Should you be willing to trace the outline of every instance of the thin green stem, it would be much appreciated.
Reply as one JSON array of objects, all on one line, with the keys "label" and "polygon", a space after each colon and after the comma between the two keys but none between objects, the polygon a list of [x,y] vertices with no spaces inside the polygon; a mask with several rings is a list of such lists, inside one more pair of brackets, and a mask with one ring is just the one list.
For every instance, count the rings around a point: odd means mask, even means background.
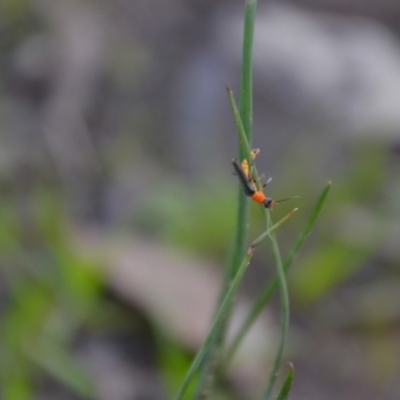
[{"label": "thin green stem", "polygon": [[[275,227],[279,227],[281,225],[288,219],[296,212],[298,211],[298,208],[295,208],[284,217],[277,223],[273,226]],[[264,240],[270,234],[269,230],[267,230],[255,240],[252,243],[253,246],[258,246],[260,242]]]}]

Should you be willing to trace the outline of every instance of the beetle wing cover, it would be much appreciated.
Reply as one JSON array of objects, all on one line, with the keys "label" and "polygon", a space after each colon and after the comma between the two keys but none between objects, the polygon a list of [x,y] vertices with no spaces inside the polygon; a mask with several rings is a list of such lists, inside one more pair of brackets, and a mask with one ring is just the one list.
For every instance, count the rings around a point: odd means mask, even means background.
[{"label": "beetle wing cover", "polygon": [[247,196],[252,196],[255,192],[255,190],[248,178],[241,167],[238,163],[236,159],[232,159],[232,164],[235,170],[235,172],[242,186],[244,191]]}]

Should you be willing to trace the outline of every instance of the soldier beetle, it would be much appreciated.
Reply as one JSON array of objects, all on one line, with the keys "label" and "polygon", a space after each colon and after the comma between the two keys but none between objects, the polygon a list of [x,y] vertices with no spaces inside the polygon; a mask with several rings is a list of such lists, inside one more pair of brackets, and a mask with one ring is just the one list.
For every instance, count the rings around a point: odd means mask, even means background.
[{"label": "soldier beetle", "polygon": [[[255,180],[249,172],[249,168],[247,168],[247,174],[243,168],[243,161],[241,166],[236,159],[232,159],[231,161],[235,171],[235,173],[238,177],[244,191],[245,195],[251,197],[253,201],[264,205],[264,207],[272,210],[274,206],[278,204],[299,196],[293,196],[276,201],[271,198],[266,196],[262,190],[258,190],[255,183]],[[263,189],[264,188],[267,184],[263,185]],[[247,167],[248,167],[247,161],[246,163]]]}]

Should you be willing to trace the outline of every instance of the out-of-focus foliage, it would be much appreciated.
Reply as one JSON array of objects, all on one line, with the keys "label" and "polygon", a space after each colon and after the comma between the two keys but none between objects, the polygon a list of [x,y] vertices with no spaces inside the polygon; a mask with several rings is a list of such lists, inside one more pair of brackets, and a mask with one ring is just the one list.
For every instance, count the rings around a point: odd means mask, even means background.
[{"label": "out-of-focus foliage", "polygon": [[[90,262],[76,256],[68,244],[66,221],[59,198],[53,194],[41,192],[30,198],[31,214],[27,216],[29,220],[22,221],[17,204],[3,201],[2,210],[8,218],[2,218],[1,231],[1,263],[3,267],[4,285],[7,289],[8,305],[1,322],[2,335],[0,341],[3,356],[0,361],[0,376],[4,399],[33,398],[35,392],[32,385],[38,375],[37,367],[63,382],[85,397],[94,397],[94,390],[90,379],[69,350],[79,329],[90,322],[91,317],[101,305],[101,287],[100,278]],[[30,231],[25,230],[30,224]]]},{"label": "out-of-focus foliage", "polygon": [[199,187],[188,187],[180,183],[169,182],[167,186],[159,186],[155,192],[149,195],[149,200],[144,204],[137,223],[142,225],[144,229],[150,229],[158,233],[164,241],[200,254],[212,254],[223,257],[229,247],[234,223],[234,206],[235,192],[233,191],[231,175],[221,178],[217,184],[199,185]]},{"label": "out-of-focus foliage", "polygon": [[291,275],[291,280],[294,294],[298,300],[305,303],[317,300],[321,296],[353,274],[378,251],[384,241],[387,228],[384,218],[378,219],[374,211],[377,201],[381,201],[378,194],[383,188],[387,162],[387,153],[385,147],[366,144],[357,149],[355,158],[350,161],[352,165],[348,175],[335,183],[326,213],[325,222],[319,230],[319,235],[315,238],[316,248],[300,261],[298,266]]},{"label": "out-of-focus foliage", "polygon": [[[183,351],[182,348],[166,338],[160,335],[158,338],[158,355],[160,368],[163,372],[163,376],[168,394],[168,398],[173,398],[179,387],[190,365],[191,359],[186,352]],[[187,396],[189,398],[193,398],[194,393],[197,382],[194,380],[188,389]]]}]

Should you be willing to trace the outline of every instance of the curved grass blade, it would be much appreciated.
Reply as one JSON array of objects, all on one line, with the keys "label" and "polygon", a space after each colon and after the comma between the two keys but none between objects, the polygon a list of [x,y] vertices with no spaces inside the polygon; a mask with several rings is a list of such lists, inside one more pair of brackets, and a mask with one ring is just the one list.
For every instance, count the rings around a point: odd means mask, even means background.
[{"label": "curved grass blade", "polygon": [[[269,400],[275,383],[277,378],[279,368],[282,361],[285,345],[287,338],[289,323],[289,316],[290,312],[289,307],[289,297],[285,274],[278,244],[275,234],[269,234],[272,245],[272,250],[276,266],[276,272],[280,290],[281,308],[281,318],[279,342],[274,361],[273,366],[270,372],[266,390],[264,395],[264,399]],[[268,218],[268,225],[270,222],[270,218]]]}]

